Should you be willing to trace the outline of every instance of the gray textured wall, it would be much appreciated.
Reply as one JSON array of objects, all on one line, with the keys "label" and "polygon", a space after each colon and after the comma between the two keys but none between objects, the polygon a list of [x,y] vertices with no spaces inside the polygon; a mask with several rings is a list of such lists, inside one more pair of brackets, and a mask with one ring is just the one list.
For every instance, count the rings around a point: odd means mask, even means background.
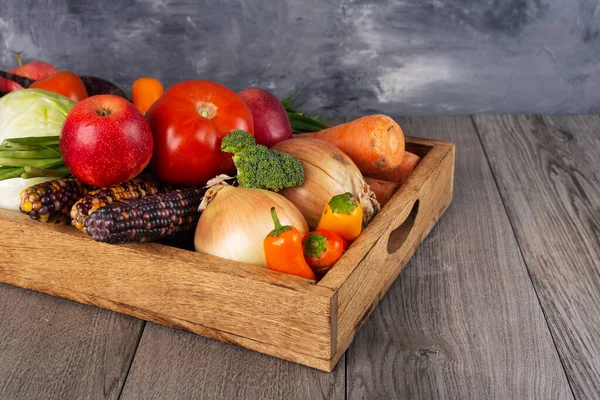
[{"label": "gray textured wall", "polygon": [[8,68],[14,65],[13,51],[23,51],[27,59],[45,59],[61,68],[104,77],[114,81],[128,92],[135,77],[151,74],[167,84],[186,79],[199,78],[216,80],[234,89],[256,86],[268,88],[281,97],[300,88],[310,101],[306,108],[324,115],[352,115],[379,112],[394,114],[458,114],[484,112],[600,113],[600,5],[598,0],[400,0],[393,1],[331,0],[278,1],[274,0],[137,0],[127,1],[69,0],[36,1],[24,0],[0,0],[0,67]]}]

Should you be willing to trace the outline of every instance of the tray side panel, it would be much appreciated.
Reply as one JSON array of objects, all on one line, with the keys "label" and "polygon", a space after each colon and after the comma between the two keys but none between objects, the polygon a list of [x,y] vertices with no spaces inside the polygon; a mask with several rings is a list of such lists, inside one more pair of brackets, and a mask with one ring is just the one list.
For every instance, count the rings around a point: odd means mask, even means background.
[{"label": "tray side panel", "polygon": [[337,352],[332,359],[339,359],[383,296],[413,255],[416,249],[425,238],[450,204],[452,199],[454,168],[454,145],[433,149],[431,156],[435,158],[425,180],[411,184],[395,201],[389,203],[385,214],[388,218],[388,228],[342,284],[338,292]]},{"label": "tray side panel", "polygon": [[321,358],[296,352],[288,349],[284,347],[271,344],[211,328],[191,322],[167,316],[154,312],[147,313],[142,310],[129,307],[103,298],[79,295],[76,301],[86,304],[96,305],[106,309],[118,309],[122,313],[172,328],[188,331],[198,335],[225,343],[239,346],[251,350],[311,367],[328,372],[332,371],[335,366],[329,358]]},{"label": "tray side panel", "polygon": [[197,333],[205,335],[210,329],[214,333],[208,336],[219,339],[231,335],[239,338],[235,343],[247,347],[250,341],[265,344],[263,350],[254,344],[252,349],[279,356],[286,352],[329,360],[331,356],[331,299],[333,291],[324,294],[323,287],[314,292],[292,288],[247,277],[215,271],[176,257],[177,253],[170,250],[167,257],[162,257],[156,251],[146,254],[132,248],[97,243],[86,237],[61,233],[26,219],[4,218],[6,211],[0,214],[0,281],[5,283],[96,306],[171,326],[198,326]]}]

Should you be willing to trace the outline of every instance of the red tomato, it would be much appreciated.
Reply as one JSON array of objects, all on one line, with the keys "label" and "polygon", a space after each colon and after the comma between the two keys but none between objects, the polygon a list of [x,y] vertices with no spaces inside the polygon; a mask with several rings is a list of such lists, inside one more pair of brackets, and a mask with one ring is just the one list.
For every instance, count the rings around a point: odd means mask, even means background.
[{"label": "red tomato", "polygon": [[154,139],[154,152],[152,162],[153,171],[161,179],[172,184],[200,185],[220,174],[235,175],[235,170],[231,154],[221,152],[220,148],[222,137],[236,129],[241,129],[253,134],[254,129],[251,111],[240,96],[225,86],[207,80],[192,80],[178,83],[168,88],[146,113],[146,118],[151,128]]},{"label": "red tomato", "polygon": [[314,231],[306,234],[303,236],[303,245],[304,255],[307,262],[319,278],[323,276],[339,259],[348,247],[348,242],[340,235],[334,232],[322,229],[318,229]]},{"label": "red tomato", "polygon": [[42,79],[34,82],[29,88],[33,88],[42,89],[57,93],[69,98],[74,101],[78,102],[88,97],[88,94],[85,85],[78,75],[68,71],[61,71]]}]

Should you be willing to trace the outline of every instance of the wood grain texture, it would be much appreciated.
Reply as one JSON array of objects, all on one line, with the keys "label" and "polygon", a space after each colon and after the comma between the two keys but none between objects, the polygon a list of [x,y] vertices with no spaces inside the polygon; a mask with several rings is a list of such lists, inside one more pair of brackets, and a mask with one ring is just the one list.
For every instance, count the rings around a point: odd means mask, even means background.
[{"label": "wood grain texture", "polygon": [[600,397],[600,136],[600,116],[545,117],[533,116],[476,116],[474,120],[489,158],[531,276],[576,397],[582,399],[596,399]]},{"label": "wood grain texture", "polygon": [[124,389],[122,399],[167,399],[171,400],[196,398],[201,399],[323,399],[344,400],[344,361],[340,362],[332,373],[323,372],[237,347],[207,339],[184,332],[172,330],[159,325],[148,323],[146,328]]},{"label": "wood grain texture", "polygon": [[456,169],[453,204],[427,239],[420,246],[408,266],[388,292],[349,348],[346,358],[348,376],[347,389],[349,399],[395,398],[504,399],[573,398],[520,253],[479,141],[469,118],[430,118],[398,119],[400,124],[408,135],[436,138],[456,142]]},{"label": "wood grain texture", "polygon": [[0,283],[0,398],[13,400],[48,399],[117,399],[122,389],[143,325],[143,321],[126,316],[6,285]]}]

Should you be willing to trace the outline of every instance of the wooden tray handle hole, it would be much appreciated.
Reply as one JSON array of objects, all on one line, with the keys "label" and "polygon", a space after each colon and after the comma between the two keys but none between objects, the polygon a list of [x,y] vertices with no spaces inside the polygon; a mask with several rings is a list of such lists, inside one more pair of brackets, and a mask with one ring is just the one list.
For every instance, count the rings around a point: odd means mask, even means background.
[{"label": "wooden tray handle hole", "polygon": [[402,247],[410,233],[412,229],[416,219],[418,213],[419,207],[419,200],[416,200],[409,214],[405,220],[395,229],[390,233],[387,245],[387,250],[388,254],[392,254]]}]

